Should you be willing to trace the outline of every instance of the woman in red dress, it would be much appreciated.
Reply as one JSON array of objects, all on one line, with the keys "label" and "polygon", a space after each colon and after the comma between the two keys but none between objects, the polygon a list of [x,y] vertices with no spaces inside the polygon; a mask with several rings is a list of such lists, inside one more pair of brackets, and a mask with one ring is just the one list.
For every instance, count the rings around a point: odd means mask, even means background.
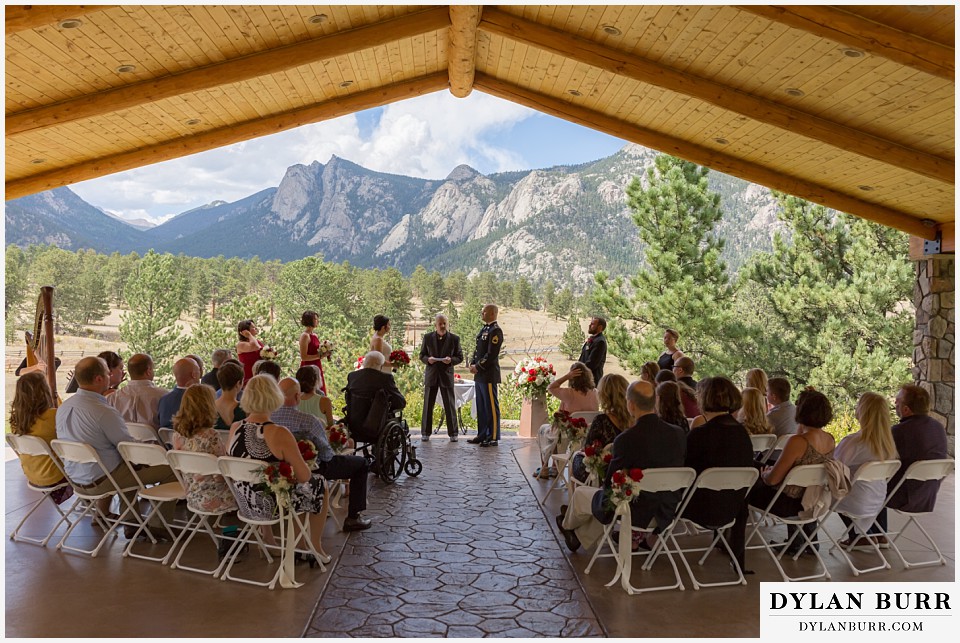
[{"label": "woman in red dress", "polygon": [[261,359],[260,353],[264,345],[256,336],[259,332],[253,321],[248,319],[239,322],[238,327],[239,341],[236,346],[237,357],[243,366],[244,372],[244,386],[248,380],[253,377],[253,367],[255,363]]},{"label": "woman in red dress", "polygon": [[320,353],[320,341],[314,332],[319,322],[319,318],[316,312],[307,310],[302,314],[301,323],[305,329],[299,339],[299,347],[301,359],[300,367],[309,366],[317,366],[320,372],[319,388],[326,396],[327,390],[322,362],[322,358],[329,357],[329,351]]}]

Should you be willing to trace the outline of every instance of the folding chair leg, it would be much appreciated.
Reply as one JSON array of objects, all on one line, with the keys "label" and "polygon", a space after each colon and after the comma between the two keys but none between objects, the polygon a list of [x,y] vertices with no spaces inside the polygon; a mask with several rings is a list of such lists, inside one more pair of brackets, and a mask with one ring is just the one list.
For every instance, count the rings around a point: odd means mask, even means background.
[{"label": "folding chair leg", "polygon": [[[33,506],[30,510],[20,521],[10,534],[10,539],[16,542],[24,542],[38,545],[45,547],[61,524],[65,521],[69,524],[71,524],[67,516],[73,512],[73,508],[65,514],[56,503],[50,494],[45,493]],[[19,531],[27,521],[43,504],[48,498],[61,517],[42,540],[19,535]]]},{"label": "folding chair leg", "polygon": [[[902,529],[895,533],[893,538],[888,537],[888,541],[906,569],[942,565],[947,564],[941,551],[933,539],[914,516],[911,516]],[[906,559],[896,542],[912,523],[914,524],[924,536],[933,551],[937,554],[937,558],[918,562],[911,562]]]}]

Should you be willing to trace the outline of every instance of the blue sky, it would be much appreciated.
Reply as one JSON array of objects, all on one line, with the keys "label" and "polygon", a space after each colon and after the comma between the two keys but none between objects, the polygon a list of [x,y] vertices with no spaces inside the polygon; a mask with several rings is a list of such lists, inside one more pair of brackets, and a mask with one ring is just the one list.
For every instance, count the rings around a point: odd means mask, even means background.
[{"label": "blue sky", "polygon": [[287,167],[296,163],[327,162],[332,154],[375,170],[425,178],[442,178],[463,162],[484,173],[547,167],[560,164],[574,164],[606,157],[625,145],[624,141],[476,91],[463,100],[443,91],[344,117],[162,163],[69,186],[88,202],[127,219],[146,218],[156,222],[215,200],[234,201],[265,188],[278,185]]}]

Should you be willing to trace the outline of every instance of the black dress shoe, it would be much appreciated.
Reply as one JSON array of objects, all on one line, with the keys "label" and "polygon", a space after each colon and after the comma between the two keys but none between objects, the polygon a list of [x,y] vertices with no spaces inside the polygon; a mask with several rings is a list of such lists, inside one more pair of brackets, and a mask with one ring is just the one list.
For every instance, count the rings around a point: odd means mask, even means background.
[{"label": "black dress shoe", "polygon": [[472,444],[480,444],[484,441],[479,436],[474,438],[466,441],[469,443]]},{"label": "black dress shoe", "polygon": [[487,440],[480,443],[480,447],[498,446],[498,441],[496,440]]},{"label": "black dress shoe", "polygon": [[372,523],[370,519],[359,516],[351,518],[346,518],[343,524],[343,531],[346,532],[358,531],[368,529],[371,527]]}]

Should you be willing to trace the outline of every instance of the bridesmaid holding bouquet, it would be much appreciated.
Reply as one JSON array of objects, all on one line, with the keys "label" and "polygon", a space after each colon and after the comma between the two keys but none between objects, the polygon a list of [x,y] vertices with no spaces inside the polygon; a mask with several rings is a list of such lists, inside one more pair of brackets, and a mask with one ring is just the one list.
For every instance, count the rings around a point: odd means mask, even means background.
[{"label": "bridesmaid holding bouquet", "polygon": [[324,358],[330,359],[332,352],[332,346],[327,342],[322,343],[314,332],[319,322],[319,318],[316,312],[308,310],[302,314],[301,322],[304,330],[299,339],[299,348],[301,359],[300,368],[307,366],[316,366],[320,372],[319,388],[326,396],[327,390],[322,362]]}]

